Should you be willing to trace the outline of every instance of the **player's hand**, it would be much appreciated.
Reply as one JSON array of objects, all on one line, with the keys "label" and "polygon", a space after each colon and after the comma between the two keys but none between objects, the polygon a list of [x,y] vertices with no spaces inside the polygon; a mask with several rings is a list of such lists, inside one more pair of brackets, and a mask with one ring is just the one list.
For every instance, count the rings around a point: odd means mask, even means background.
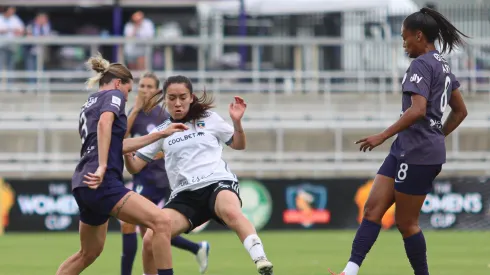
[{"label": "player's hand", "polygon": [[166,129],[160,132],[161,133],[163,138],[165,138],[177,132],[182,132],[189,129],[189,127],[182,123],[171,123]]},{"label": "player's hand", "polygon": [[143,109],[146,105],[149,99],[149,93],[147,89],[139,89],[137,93],[137,95],[135,101],[134,109],[138,110],[138,111]]},{"label": "player's hand", "polygon": [[97,189],[101,184],[103,181],[104,176],[106,171],[106,167],[99,166],[95,173],[90,173],[90,172],[86,175],[84,177],[86,181],[82,182],[86,184],[87,184],[89,188],[93,189]]},{"label": "player's hand", "polygon": [[240,121],[242,118],[246,109],[247,105],[243,99],[244,98],[238,97],[240,96],[235,96],[234,98],[234,102],[230,103],[229,108],[229,112],[230,116],[233,121]]},{"label": "player's hand", "polygon": [[366,152],[366,150],[372,151],[375,148],[383,143],[387,139],[383,133],[378,133],[380,134],[373,135],[363,139],[356,141],[356,144],[361,144],[360,147],[360,151]]}]

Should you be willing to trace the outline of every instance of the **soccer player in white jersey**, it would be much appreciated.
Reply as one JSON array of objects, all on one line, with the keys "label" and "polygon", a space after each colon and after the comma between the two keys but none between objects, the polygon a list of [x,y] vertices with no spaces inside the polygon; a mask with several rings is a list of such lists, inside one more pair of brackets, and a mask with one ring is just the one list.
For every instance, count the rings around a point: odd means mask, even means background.
[{"label": "soccer player in white jersey", "polygon": [[[182,233],[187,233],[211,219],[215,220],[235,231],[256,265],[258,272],[263,275],[273,275],[273,265],[266,257],[262,243],[253,225],[242,213],[237,176],[231,172],[226,162],[222,159],[223,143],[236,150],[244,150],[246,146],[245,134],[241,124],[241,120],[246,108],[246,104],[242,98],[236,97],[229,107],[230,116],[233,122],[233,127],[224,121],[217,113],[210,111],[213,102],[204,92],[202,97],[198,98],[194,93],[191,81],[186,76],[172,76],[165,81],[161,98],[154,101],[156,105],[164,100],[171,118],[152,131],[159,131],[166,128],[170,123],[179,121],[190,128],[182,133],[177,133],[168,138],[160,140],[137,151],[135,156],[127,155],[125,161],[127,170],[133,174],[142,170],[160,151],[165,154],[166,169],[172,190],[172,194],[163,210],[172,220],[172,236],[176,236]],[[152,260],[152,241],[153,233],[150,229],[144,237],[143,257]]]}]

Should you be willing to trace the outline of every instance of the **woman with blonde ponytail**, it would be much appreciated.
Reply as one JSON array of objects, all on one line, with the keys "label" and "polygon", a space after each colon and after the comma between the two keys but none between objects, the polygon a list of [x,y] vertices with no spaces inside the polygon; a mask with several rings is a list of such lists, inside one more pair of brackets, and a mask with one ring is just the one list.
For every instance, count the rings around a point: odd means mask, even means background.
[{"label": "woman with blonde ponytail", "polygon": [[110,63],[98,54],[87,61],[88,68],[97,74],[87,80],[87,84],[89,88],[98,84],[99,91],[92,94],[81,108],[79,120],[79,132],[82,144],[80,161],[76,168],[72,178],[72,192],[79,207],[80,217],[80,223],[79,227],[81,246],[80,250],[65,261],[59,268],[56,274],[71,275],[79,274],[96,260],[102,251],[107,233],[108,220],[110,216],[132,224],[140,224],[151,229],[158,237],[154,239],[153,255],[159,275],[173,275],[170,242],[170,220],[156,205],[140,195],[124,187],[123,182],[123,154],[134,151],[158,140],[188,128],[184,125],[179,123],[172,124],[169,128],[143,137],[124,139],[126,132],[127,118],[125,114],[125,104],[133,83],[133,77],[131,73],[124,65],[117,63]]}]

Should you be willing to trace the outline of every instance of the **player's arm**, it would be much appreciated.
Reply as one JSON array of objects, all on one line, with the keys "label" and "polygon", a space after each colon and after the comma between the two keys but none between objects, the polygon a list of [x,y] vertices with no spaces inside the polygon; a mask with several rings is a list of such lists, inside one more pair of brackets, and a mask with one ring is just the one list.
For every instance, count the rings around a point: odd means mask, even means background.
[{"label": "player's arm", "polygon": [[245,102],[242,97],[235,96],[233,102],[229,106],[229,113],[233,123],[233,128],[229,125],[220,117],[216,114],[216,119],[218,126],[218,130],[221,141],[222,140],[231,148],[235,150],[244,150],[246,147],[246,136],[242,124],[241,120],[243,116],[247,106]]},{"label": "player's arm", "polygon": [[393,136],[406,129],[412,125],[418,120],[424,117],[426,113],[427,100],[425,97],[418,94],[412,94],[411,98],[412,104],[395,123],[383,131],[383,135],[385,136],[385,139],[391,138]]},{"label": "player's arm", "polygon": [[[123,147],[126,168],[131,174],[135,174],[139,172],[150,162],[156,157],[158,153],[162,151],[164,139],[176,132],[181,132],[188,129],[188,127],[181,123],[172,123],[170,124],[162,124],[165,126],[160,126],[156,128],[149,134],[145,136],[134,138],[129,138],[124,140]],[[134,156],[127,153],[139,150]]]},{"label": "player's arm", "polygon": [[244,130],[242,126],[241,120],[236,120],[238,121],[233,121],[233,126],[234,130],[231,142],[229,145],[229,147],[235,150],[244,150],[246,147],[246,136]]},{"label": "player's arm", "polygon": [[130,111],[130,112],[127,118],[127,130],[125,135],[125,139],[126,138],[132,135],[131,134],[132,128],[137,117],[137,116],[141,109],[137,109],[135,105]]},{"label": "player's arm", "polygon": [[136,174],[140,172],[149,162],[146,161],[137,156],[131,153],[124,155],[126,170],[131,174]]},{"label": "player's arm", "polygon": [[127,154],[128,153],[133,152],[142,148],[159,140],[168,136],[164,131],[160,131],[158,132],[150,133],[150,134],[143,136],[132,138],[128,138],[124,139],[123,144],[123,154]]},{"label": "player's arm", "polygon": [[[132,174],[136,174],[140,172],[151,160],[158,152],[162,150],[163,143],[163,139],[161,137],[153,142],[147,145],[142,147],[140,151],[134,154],[132,152],[137,150],[130,150],[131,153],[127,153],[124,154],[125,164],[127,171]],[[144,138],[148,139],[149,137],[158,135],[164,131],[158,131],[158,126],[149,134],[145,136],[134,138],[125,139],[124,142],[130,142],[134,141],[135,143]]]},{"label": "player's arm", "polygon": [[188,129],[187,125],[180,123],[171,123],[167,128],[161,129],[157,128],[147,135],[134,138],[127,138],[123,140],[123,154],[126,154],[132,152],[159,141],[163,142],[163,139],[166,138],[176,132],[181,132]]},{"label": "player's arm", "polygon": [[448,117],[444,123],[442,130],[445,136],[447,136],[455,130],[461,123],[465,119],[468,114],[468,112],[461,93],[459,89],[455,89],[452,93],[448,104],[451,108],[451,111]]},{"label": "player's arm", "polygon": [[126,138],[131,135],[131,131],[135,121],[138,115],[144,107],[146,103],[147,99],[147,93],[144,93],[146,92],[140,90],[137,95],[136,98],[135,103],[129,114],[127,118],[127,130],[125,135],[125,139]]},{"label": "player's arm", "polygon": [[235,150],[241,150],[245,149],[246,145],[245,133],[240,120],[233,121],[233,126],[226,122],[222,117],[215,113],[213,113],[211,119],[214,125],[213,127],[213,131],[218,140]]},{"label": "player's arm", "polygon": [[387,139],[395,135],[411,126],[418,120],[424,117],[426,114],[427,101],[429,97],[430,93],[432,74],[431,66],[422,60],[417,59],[413,61],[407,74],[406,81],[402,86],[403,92],[411,95],[411,105],[396,122],[382,133],[385,139]]},{"label": "player's arm", "polygon": [[99,167],[107,168],[108,156],[110,144],[111,143],[112,127],[114,120],[114,112],[106,111],[101,114],[97,127],[98,156]]}]

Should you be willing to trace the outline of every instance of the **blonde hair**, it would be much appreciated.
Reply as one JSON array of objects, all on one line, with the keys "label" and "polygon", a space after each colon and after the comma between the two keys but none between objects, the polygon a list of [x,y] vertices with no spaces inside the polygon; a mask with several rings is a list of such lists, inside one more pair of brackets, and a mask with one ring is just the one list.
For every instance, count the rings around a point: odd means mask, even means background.
[{"label": "blonde hair", "polygon": [[94,87],[97,83],[99,86],[110,83],[114,79],[120,79],[125,84],[134,79],[132,75],[128,68],[122,64],[118,63],[111,63],[107,60],[99,53],[94,56],[90,57],[86,63],[88,69],[93,71],[97,74],[94,76],[89,78],[86,82],[87,88],[90,89]]}]

